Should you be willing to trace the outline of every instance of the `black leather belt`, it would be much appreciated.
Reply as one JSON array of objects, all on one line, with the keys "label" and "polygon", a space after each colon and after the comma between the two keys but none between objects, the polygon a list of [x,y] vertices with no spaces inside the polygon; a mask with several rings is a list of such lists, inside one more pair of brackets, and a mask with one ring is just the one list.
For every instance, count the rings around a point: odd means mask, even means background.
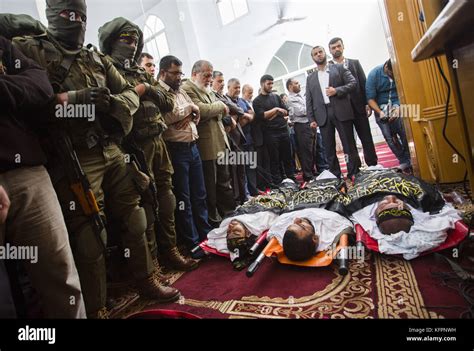
[{"label": "black leather belt", "polygon": [[171,147],[192,148],[191,147],[197,143],[196,141],[188,142],[173,142],[167,141],[166,144]]}]

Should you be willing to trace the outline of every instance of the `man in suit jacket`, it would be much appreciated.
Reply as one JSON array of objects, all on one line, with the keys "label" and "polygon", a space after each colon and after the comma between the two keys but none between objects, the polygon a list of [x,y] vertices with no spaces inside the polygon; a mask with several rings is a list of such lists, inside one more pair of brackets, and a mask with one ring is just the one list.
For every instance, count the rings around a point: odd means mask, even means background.
[{"label": "man in suit jacket", "polygon": [[307,78],[306,91],[307,116],[311,122],[312,129],[319,126],[322,136],[330,171],[335,175],[341,177],[341,171],[338,159],[336,154],[335,131],[337,129],[344,149],[348,172],[348,178],[352,178],[359,170],[361,163],[360,159],[358,155],[353,132],[353,125],[354,115],[351,104],[349,94],[356,89],[357,82],[348,69],[341,65],[328,65],[326,53],[322,46],[317,46],[312,49],[311,54],[314,61],[317,65],[317,70]]},{"label": "man in suit jacket", "polygon": [[222,123],[222,118],[229,114],[229,109],[225,104],[217,100],[208,90],[212,77],[213,67],[210,62],[203,60],[199,60],[193,65],[191,79],[184,83],[183,88],[191,99],[199,108],[201,117],[199,125],[197,126],[199,137],[198,142],[198,146],[203,164],[203,170],[207,194],[207,200],[209,219],[209,223],[214,226],[218,226],[224,216],[232,212],[235,208],[235,202],[233,198],[233,193],[230,183],[230,177],[227,165],[218,163],[218,158],[224,156],[226,145],[228,142]]},{"label": "man in suit jacket", "polygon": [[369,123],[368,118],[371,116],[372,112],[371,108],[367,105],[367,101],[365,89],[366,83],[366,76],[359,60],[345,58],[343,54],[344,50],[344,45],[342,39],[335,37],[329,43],[329,49],[333,58],[332,63],[341,64],[350,71],[358,83],[355,91],[350,94],[351,103],[354,111],[354,125],[358,135],[362,143],[365,161],[368,166],[373,166],[377,165],[378,161]]}]

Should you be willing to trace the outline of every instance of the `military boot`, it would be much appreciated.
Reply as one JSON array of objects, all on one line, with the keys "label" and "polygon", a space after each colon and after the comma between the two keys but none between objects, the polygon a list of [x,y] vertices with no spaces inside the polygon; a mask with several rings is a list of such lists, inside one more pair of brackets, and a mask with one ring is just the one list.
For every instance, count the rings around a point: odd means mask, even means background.
[{"label": "military boot", "polygon": [[153,260],[153,264],[155,268],[155,273],[154,271],[155,276],[159,282],[163,285],[167,286],[171,285],[171,276],[167,274],[166,274],[162,271],[162,267],[160,266],[157,258],[154,258]]},{"label": "military boot", "polygon": [[136,286],[139,293],[142,297],[146,297],[151,299],[156,300],[160,303],[173,302],[179,299],[181,295],[179,291],[174,288],[161,285],[155,278],[156,277],[152,274],[145,278],[137,281]]},{"label": "military boot", "polygon": [[196,269],[198,266],[198,261],[191,258],[187,258],[182,255],[176,247],[175,247],[165,252],[160,255],[160,261],[163,266],[173,269],[183,271],[190,271]]}]

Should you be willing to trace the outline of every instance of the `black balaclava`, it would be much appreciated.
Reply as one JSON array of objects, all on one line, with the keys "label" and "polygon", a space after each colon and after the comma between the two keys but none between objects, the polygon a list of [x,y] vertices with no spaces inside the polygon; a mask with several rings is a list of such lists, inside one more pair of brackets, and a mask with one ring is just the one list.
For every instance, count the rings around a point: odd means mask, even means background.
[{"label": "black balaclava", "polygon": [[[144,44],[143,41],[143,33],[138,26],[125,18],[121,17],[117,17],[101,26],[98,31],[99,46],[102,52],[107,55],[111,56],[113,60],[126,70],[128,69],[135,71],[138,67],[137,60],[142,52]],[[121,42],[121,39],[125,39],[125,41],[130,41],[132,38],[136,40],[136,49],[132,47],[125,42]]]},{"label": "black balaclava", "polygon": [[[87,12],[87,8],[85,0],[46,0],[46,14],[48,22],[48,31],[59,43],[65,46],[65,48],[73,50],[79,49],[83,46],[85,38],[86,24],[85,20]],[[83,22],[70,21],[69,19],[61,17],[60,13],[65,10],[69,10],[78,12],[85,17],[83,17]]]}]

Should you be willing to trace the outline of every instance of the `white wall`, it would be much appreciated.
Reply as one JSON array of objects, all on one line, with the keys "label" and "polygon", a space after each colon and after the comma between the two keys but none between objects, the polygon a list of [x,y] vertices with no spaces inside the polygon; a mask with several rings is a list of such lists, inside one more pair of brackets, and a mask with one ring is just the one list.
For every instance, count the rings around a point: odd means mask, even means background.
[{"label": "white wall", "polygon": [[182,60],[185,72],[190,72],[193,61],[197,59],[200,55],[189,57],[189,52],[194,53],[197,51],[196,42],[193,31],[193,23],[186,2],[171,0],[162,0],[159,4],[146,11],[146,14],[131,20],[143,29],[145,24],[146,18],[150,15],[158,16],[164,23],[170,53]]},{"label": "white wall", "polygon": [[[215,0],[189,0],[188,2],[195,26],[194,30],[202,58],[207,58],[214,63],[214,68],[223,71],[227,78],[233,76],[241,78],[242,83],[250,83],[257,87],[260,76],[263,75],[273,55],[286,40],[308,43],[312,46],[318,44],[327,46],[328,41],[335,36],[343,37],[346,47],[346,56],[359,59],[367,73],[370,69],[386,61],[388,54],[377,0],[289,0],[287,7],[287,16],[307,16],[306,20],[298,22],[288,23],[275,27],[261,36],[255,36],[255,33],[274,23],[277,18],[277,5],[275,1],[269,0],[262,1],[248,0],[249,14],[224,27],[220,23]],[[254,65],[247,69],[245,63],[249,56]]]},{"label": "white wall", "polygon": [[[249,83],[258,91],[259,80],[276,52],[285,41],[303,42],[312,46],[319,45],[326,47],[330,39],[337,36],[343,38],[345,45],[345,56],[359,59],[367,75],[372,68],[386,61],[389,56],[377,0],[287,0],[287,16],[308,17],[303,21],[288,23],[274,27],[262,35],[258,36],[254,35],[275,22],[278,16],[276,0],[248,0],[249,13],[226,26],[222,26],[220,20],[215,0],[187,0],[188,8],[192,16],[192,21],[182,21],[183,29],[192,26],[200,58],[210,59],[216,70],[222,71],[227,79],[234,77],[239,78],[242,84]],[[378,143],[384,140],[372,116],[370,120],[374,142]],[[253,62],[252,66],[246,68],[245,64],[248,58]]]}]

